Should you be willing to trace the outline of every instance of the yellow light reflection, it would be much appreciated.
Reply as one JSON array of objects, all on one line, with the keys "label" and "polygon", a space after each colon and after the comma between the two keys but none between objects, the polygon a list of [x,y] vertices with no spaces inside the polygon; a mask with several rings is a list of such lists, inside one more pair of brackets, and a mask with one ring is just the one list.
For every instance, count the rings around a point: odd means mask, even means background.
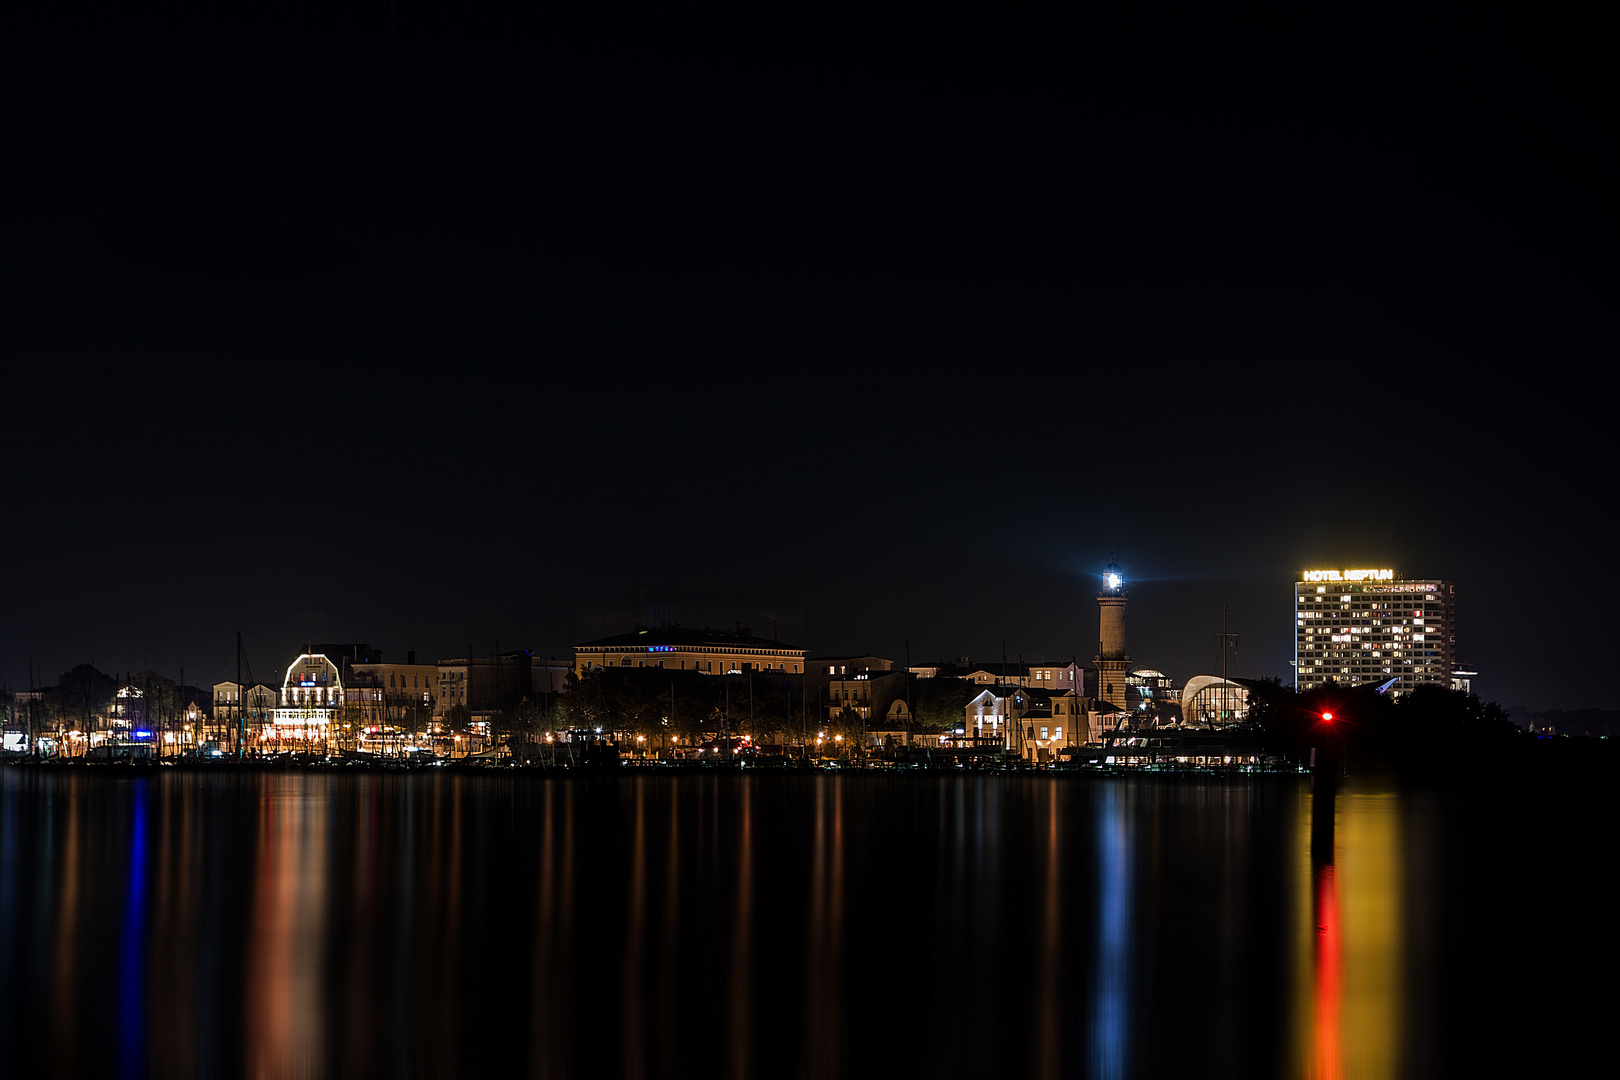
[{"label": "yellow light reflection", "polygon": [[1350,793],[1341,800],[1340,824],[1343,830],[1339,856],[1339,871],[1344,933],[1342,1011],[1345,1074],[1352,1077],[1396,1075],[1402,1009],[1400,959],[1403,948],[1399,902],[1401,888],[1399,850],[1398,797],[1392,793]]},{"label": "yellow light reflection", "polygon": [[320,979],[320,951],[325,932],[325,835],[321,810],[307,792],[303,776],[268,780],[259,801],[259,830],[252,908],[247,925],[250,937],[245,1018],[245,1071],[250,1075],[296,1075],[310,1073],[323,1054],[325,1002]]},{"label": "yellow light reflection", "polygon": [[[1303,796],[1298,837],[1298,903],[1302,916],[1295,966],[1295,1059],[1304,1075],[1323,1078],[1391,1076],[1397,1074],[1403,1008],[1401,974],[1402,952],[1399,797],[1390,792],[1351,789],[1333,798]],[[1313,816],[1332,815],[1329,848],[1310,858]]]}]

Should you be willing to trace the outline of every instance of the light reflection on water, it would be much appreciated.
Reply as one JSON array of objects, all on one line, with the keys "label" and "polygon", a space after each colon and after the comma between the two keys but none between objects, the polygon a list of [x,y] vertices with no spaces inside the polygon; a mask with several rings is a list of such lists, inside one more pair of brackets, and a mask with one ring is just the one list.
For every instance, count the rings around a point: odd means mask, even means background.
[{"label": "light reflection on water", "polygon": [[[1482,919],[1457,917],[1479,894],[1477,851],[1494,827],[1440,799],[1356,786],[1326,798],[1291,780],[1092,780],[1058,777],[649,774],[574,780],[472,775],[191,774],[5,769],[0,775],[0,1017],[27,1075],[439,1075],[503,1064],[524,1075],[1002,1075],[1119,1077],[1169,1074],[1345,1077],[1424,1074],[1438,1062],[1492,1057],[1459,1036],[1499,987],[1447,966]],[[1454,997],[1473,996],[1459,1026]]]},{"label": "light reflection on water", "polygon": [[1130,850],[1122,805],[1124,794],[1117,786],[1098,789],[1097,842],[1099,887],[1097,896],[1095,985],[1092,996],[1091,1048],[1091,1076],[1109,1078],[1127,1076],[1127,1037],[1130,1024],[1130,960],[1132,899],[1130,877]]}]

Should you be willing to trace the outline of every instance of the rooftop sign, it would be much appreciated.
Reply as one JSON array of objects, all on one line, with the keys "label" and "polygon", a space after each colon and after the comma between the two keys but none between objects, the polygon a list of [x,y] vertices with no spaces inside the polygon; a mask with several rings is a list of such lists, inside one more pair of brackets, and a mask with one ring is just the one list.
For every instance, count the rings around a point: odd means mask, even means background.
[{"label": "rooftop sign", "polygon": [[1390,569],[1354,569],[1350,570],[1307,570],[1303,572],[1303,580],[1307,582],[1336,581],[1389,581],[1394,579],[1394,571]]}]

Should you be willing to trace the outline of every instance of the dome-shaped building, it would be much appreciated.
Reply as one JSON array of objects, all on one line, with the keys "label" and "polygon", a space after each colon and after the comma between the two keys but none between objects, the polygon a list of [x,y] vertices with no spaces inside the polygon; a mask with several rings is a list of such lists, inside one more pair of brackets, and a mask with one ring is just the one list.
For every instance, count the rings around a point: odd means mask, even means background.
[{"label": "dome-shaped building", "polygon": [[1212,675],[1199,675],[1190,679],[1182,690],[1181,707],[1183,722],[1190,725],[1207,724],[1213,728],[1246,720],[1249,706],[1249,688],[1244,681]]}]

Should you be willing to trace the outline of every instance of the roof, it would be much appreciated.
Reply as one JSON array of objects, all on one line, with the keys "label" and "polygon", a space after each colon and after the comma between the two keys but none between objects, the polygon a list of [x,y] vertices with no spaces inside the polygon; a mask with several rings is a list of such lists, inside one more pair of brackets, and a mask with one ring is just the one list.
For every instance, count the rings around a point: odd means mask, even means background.
[{"label": "roof", "polygon": [[1015,685],[997,684],[991,686],[987,686],[970,701],[975,701],[987,695],[997,699],[1004,699],[1017,695],[1021,695],[1029,700],[1034,707],[1049,707],[1053,698],[1069,698],[1074,696],[1073,692],[1066,689],[1049,691],[1041,688],[1033,688]]},{"label": "roof", "polygon": [[712,646],[747,648],[763,648],[802,653],[803,651],[785,643],[755,636],[745,627],[735,631],[725,631],[708,628],[691,628],[675,626],[647,628],[577,644],[576,649],[644,648],[650,646],[670,646],[678,648]]}]

